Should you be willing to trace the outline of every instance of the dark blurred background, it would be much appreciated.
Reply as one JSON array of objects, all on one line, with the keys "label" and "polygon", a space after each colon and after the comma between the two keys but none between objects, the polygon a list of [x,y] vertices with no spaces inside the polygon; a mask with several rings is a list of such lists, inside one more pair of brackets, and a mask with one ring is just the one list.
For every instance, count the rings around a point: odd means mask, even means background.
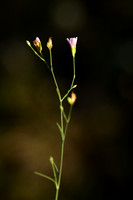
[{"label": "dark blurred background", "polygon": [[52,172],[48,157],[53,156],[58,166],[60,153],[60,137],[55,122],[59,121],[59,116],[58,99],[55,91],[55,87],[49,71],[41,60],[39,60],[26,44],[25,40],[33,41],[37,35],[42,41],[44,56],[49,63],[49,54],[46,44],[49,37],[52,37],[53,43],[53,59],[54,69],[62,94],[69,88],[72,77],[72,58],[69,45],[65,38],[78,36],[78,40],[76,58],[76,83],[78,86],[75,90],[77,97],[77,101],[74,107],[66,141],[61,190],[59,199],[66,200],[84,200],[88,199],[93,200],[101,199],[112,200],[118,200],[122,198],[128,199],[128,195],[132,200],[132,176],[133,164],[132,155],[133,151],[132,144],[133,85],[133,1],[131,0],[56,0],[52,1],[44,0],[10,0],[1,2],[1,10],[0,15],[1,29],[0,34],[1,38],[0,47],[0,200],[54,200],[55,189],[52,183],[34,174],[34,170],[40,171],[52,176]]}]

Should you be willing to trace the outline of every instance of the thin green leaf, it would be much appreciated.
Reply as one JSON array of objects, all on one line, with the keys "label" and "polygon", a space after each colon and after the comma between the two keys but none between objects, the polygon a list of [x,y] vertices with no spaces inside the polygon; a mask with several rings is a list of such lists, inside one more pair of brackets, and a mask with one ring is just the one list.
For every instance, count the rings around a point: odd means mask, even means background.
[{"label": "thin green leaf", "polygon": [[52,178],[42,173],[36,171],[34,172],[37,176],[38,175],[47,179],[55,183],[55,180]]},{"label": "thin green leaf", "polygon": [[55,165],[53,157],[50,157],[50,161],[52,168],[55,180],[55,183],[57,183],[57,177]]},{"label": "thin green leaf", "polygon": [[61,127],[57,122],[56,124],[60,132],[61,136],[62,140],[64,136],[64,135],[63,131]]},{"label": "thin green leaf", "polygon": [[58,174],[59,172],[57,165],[56,166],[55,162],[53,162],[55,168],[57,172]]}]

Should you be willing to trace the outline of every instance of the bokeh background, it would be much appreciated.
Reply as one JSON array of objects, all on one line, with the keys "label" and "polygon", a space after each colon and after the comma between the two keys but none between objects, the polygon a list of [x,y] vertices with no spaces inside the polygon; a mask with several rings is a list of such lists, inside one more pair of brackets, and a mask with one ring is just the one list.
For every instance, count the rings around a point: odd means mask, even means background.
[{"label": "bokeh background", "polygon": [[133,151],[132,144],[133,84],[133,1],[131,0],[56,0],[51,1],[45,0],[10,0],[1,2],[1,6],[0,19],[1,23],[0,62],[0,200],[54,200],[55,189],[52,183],[34,174],[34,170],[40,171],[52,176],[52,172],[48,157],[53,156],[58,166],[60,153],[60,137],[55,122],[59,121],[58,99],[55,91],[55,87],[49,71],[41,60],[39,60],[26,44],[25,40],[33,41],[37,35],[42,41],[44,58],[49,62],[49,54],[46,45],[48,38],[51,36],[53,40],[53,57],[54,69],[62,94],[68,89],[72,78],[72,58],[69,45],[65,38],[78,36],[78,40],[76,58],[76,83],[78,86],[75,90],[77,97],[77,101],[74,107],[66,141],[60,199],[65,200],[84,200],[88,199],[95,200],[97,199],[116,200],[123,198],[128,199],[128,195],[132,200],[132,178],[133,164],[132,155]]}]

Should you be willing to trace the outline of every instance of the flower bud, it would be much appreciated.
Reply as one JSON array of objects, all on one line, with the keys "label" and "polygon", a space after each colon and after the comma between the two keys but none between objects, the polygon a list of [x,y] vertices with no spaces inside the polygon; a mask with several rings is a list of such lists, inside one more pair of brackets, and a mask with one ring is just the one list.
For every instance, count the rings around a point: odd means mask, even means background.
[{"label": "flower bud", "polygon": [[51,50],[53,46],[52,42],[52,38],[50,37],[47,43],[47,47],[50,51]]},{"label": "flower bud", "polygon": [[50,162],[53,163],[54,161],[54,160],[52,156],[50,156]]},{"label": "flower bud", "polygon": [[27,39],[26,41],[27,45],[30,46],[32,45],[30,43]]},{"label": "flower bud", "polygon": [[71,95],[72,96],[67,98],[69,104],[72,105],[75,103],[76,99],[77,98],[75,93],[73,92],[72,91]]},{"label": "flower bud", "polygon": [[33,42],[34,46],[36,46],[37,50],[41,53],[42,49],[42,47],[40,39],[37,37],[36,38]]}]

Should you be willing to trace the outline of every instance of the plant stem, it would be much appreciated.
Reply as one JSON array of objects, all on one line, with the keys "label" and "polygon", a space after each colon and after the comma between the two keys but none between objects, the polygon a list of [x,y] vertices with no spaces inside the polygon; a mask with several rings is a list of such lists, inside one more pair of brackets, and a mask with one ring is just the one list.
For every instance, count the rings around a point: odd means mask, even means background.
[{"label": "plant stem", "polygon": [[[58,179],[56,185],[56,191],[55,200],[58,200],[58,198],[60,186],[62,171],[63,160],[64,148],[64,139],[62,135],[61,146],[61,151],[60,162],[60,166],[59,170]],[[60,91],[55,77],[53,69],[52,58],[52,54],[50,49],[50,61],[51,71],[54,81],[56,88],[57,94],[59,99],[60,105],[60,107],[62,107],[62,103]],[[61,122],[61,127],[63,133],[63,112],[61,108],[60,110]]]},{"label": "plant stem", "polygon": [[[50,56],[50,65],[48,65],[48,64],[43,57],[41,50],[38,54],[31,45],[29,41],[26,41],[28,45],[32,50],[46,65],[50,71],[51,71],[55,86],[56,86],[56,91],[59,99],[60,111],[60,126],[57,122],[57,125],[61,134],[61,147],[60,158],[60,162],[59,171],[57,167],[57,166],[54,161],[52,156],[51,158],[50,156],[50,160],[52,167],[54,175],[54,179],[44,174],[35,171],[35,175],[36,174],[45,178],[51,181],[55,184],[56,192],[55,196],[55,200],[58,200],[59,193],[61,181],[62,171],[63,164],[64,146],[66,136],[67,128],[68,130],[68,125],[70,121],[72,109],[72,105],[70,105],[70,109],[68,115],[68,117],[66,117],[63,106],[63,102],[65,98],[69,95],[70,91],[76,86],[74,86],[75,76],[75,55],[74,53],[73,60],[73,78],[69,89],[63,97],[62,99],[60,91],[58,85],[58,84],[56,80],[53,68],[52,59],[52,55],[51,48],[47,47],[49,48]],[[41,44],[40,47],[41,49]]]},{"label": "plant stem", "polygon": [[[62,171],[63,161],[64,147],[65,137],[62,136],[61,140],[62,138],[61,143],[61,149],[60,162],[60,166],[59,170],[58,179],[56,187],[56,191],[55,200],[58,200],[59,191],[60,187],[61,179]],[[61,116],[61,126],[62,132],[64,132],[63,128],[64,130],[63,119],[63,111],[61,108],[60,110],[61,114],[60,112]],[[60,97],[59,101],[60,99],[60,107],[62,107],[62,102]]]},{"label": "plant stem", "polygon": [[56,91],[60,102],[61,102],[61,96],[59,88],[54,74],[52,60],[52,54],[50,49],[50,63],[52,76],[56,87]]},{"label": "plant stem", "polygon": [[70,105],[70,107],[67,121],[64,132],[64,140],[65,140],[68,127],[71,117],[72,109],[72,105]]},{"label": "plant stem", "polygon": [[72,82],[70,88],[67,92],[62,99],[62,103],[63,102],[65,98],[69,95],[70,92],[73,88],[76,75],[75,74],[75,57],[73,57],[73,77]]},{"label": "plant stem", "polygon": [[73,58],[73,78],[70,89],[72,88],[75,80],[75,55]]},{"label": "plant stem", "polygon": [[[62,139],[61,147],[61,151],[60,166],[59,173],[57,187],[56,186],[56,191],[55,200],[58,200],[58,198],[60,186],[62,173],[63,162],[64,148],[65,141],[67,129],[68,127],[68,125],[70,121],[72,110],[72,105],[70,105],[70,107],[67,121],[66,126],[64,132],[64,137]],[[61,115],[63,115],[63,111],[61,109]]]},{"label": "plant stem", "polygon": [[[67,130],[71,115],[72,110],[72,106],[71,104],[70,108],[66,124],[65,129],[64,131],[64,122],[63,113],[63,109],[60,109],[60,116],[61,130],[63,134],[60,135],[62,135],[61,140],[61,149],[60,160],[60,164],[59,171],[57,179],[55,179],[56,185],[55,183],[56,189],[55,200],[58,200],[60,186],[62,173],[63,162],[64,148],[65,139]],[[59,89],[58,84],[55,77],[53,69],[52,58],[52,53],[50,49],[50,67],[52,68],[50,68],[54,82],[56,87],[56,91],[59,99],[60,107],[61,108],[63,107],[62,103],[64,99],[68,96],[69,92],[72,90],[75,78],[75,57],[73,57],[73,78],[70,89],[69,90],[63,98],[61,98],[61,94]]]},{"label": "plant stem", "polygon": [[43,57],[43,54],[41,53],[40,52],[41,56],[37,53],[31,45],[29,45],[29,46],[34,53],[45,63],[48,68],[49,68],[49,66]]},{"label": "plant stem", "polygon": [[58,200],[59,191],[60,187],[61,180],[62,170],[63,162],[64,148],[64,141],[66,140],[62,140],[61,148],[61,152],[60,165],[59,173],[57,186],[56,189],[56,191],[55,200]]}]

